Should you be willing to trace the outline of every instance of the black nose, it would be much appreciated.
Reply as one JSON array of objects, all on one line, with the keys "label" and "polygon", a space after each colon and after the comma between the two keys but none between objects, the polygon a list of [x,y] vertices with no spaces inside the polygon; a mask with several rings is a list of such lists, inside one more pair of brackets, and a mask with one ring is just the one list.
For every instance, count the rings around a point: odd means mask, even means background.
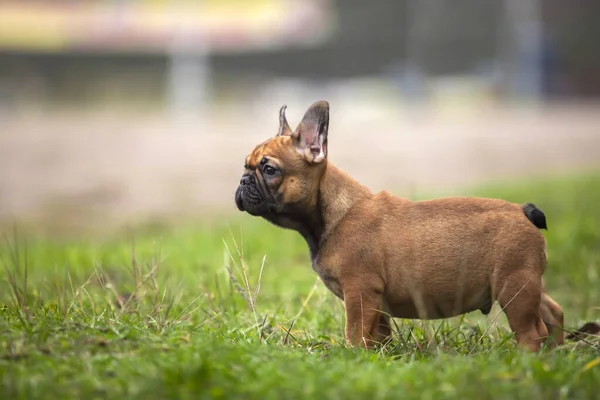
[{"label": "black nose", "polygon": [[243,175],[240,182],[241,185],[246,185],[252,183],[254,179],[253,178],[251,175]]}]

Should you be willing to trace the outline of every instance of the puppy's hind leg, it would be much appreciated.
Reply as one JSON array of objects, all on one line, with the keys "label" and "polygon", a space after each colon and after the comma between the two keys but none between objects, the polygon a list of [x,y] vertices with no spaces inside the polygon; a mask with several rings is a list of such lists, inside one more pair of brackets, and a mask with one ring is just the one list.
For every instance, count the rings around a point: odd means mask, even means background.
[{"label": "puppy's hind leg", "polygon": [[517,342],[519,346],[533,351],[539,351],[543,342],[548,336],[548,331],[542,319],[540,311],[541,295],[541,282],[540,278],[531,273],[520,271],[509,275],[504,281],[497,298],[499,303],[507,317],[510,326],[516,337]]},{"label": "puppy's hind leg", "polygon": [[561,346],[564,342],[564,333],[563,329],[564,321],[564,314],[562,309],[559,304],[555,301],[544,291],[541,298],[540,310],[542,318],[551,338],[548,344],[550,347]]}]

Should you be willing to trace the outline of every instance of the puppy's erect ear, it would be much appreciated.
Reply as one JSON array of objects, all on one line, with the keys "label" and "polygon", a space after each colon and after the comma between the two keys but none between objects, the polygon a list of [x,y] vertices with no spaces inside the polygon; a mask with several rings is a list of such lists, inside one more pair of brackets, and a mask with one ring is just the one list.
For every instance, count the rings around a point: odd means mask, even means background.
[{"label": "puppy's erect ear", "polygon": [[319,163],[326,159],[327,155],[327,141],[329,117],[329,103],[325,101],[320,101],[311,105],[306,112],[302,120],[293,135],[295,145],[298,150],[303,153],[307,161],[311,163]]},{"label": "puppy's erect ear", "polygon": [[285,113],[287,107],[288,106],[284,105],[280,108],[279,115],[279,128],[278,132],[276,136],[290,136],[292,135],[292,131],[288,123],[286,118]]}]

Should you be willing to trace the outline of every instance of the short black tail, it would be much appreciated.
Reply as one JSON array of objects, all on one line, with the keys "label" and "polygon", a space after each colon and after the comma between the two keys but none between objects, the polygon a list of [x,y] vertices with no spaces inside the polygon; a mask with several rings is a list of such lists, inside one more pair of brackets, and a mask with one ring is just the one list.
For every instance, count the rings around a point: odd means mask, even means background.
[{"label": "short black tail", "polygon": [[547,229],[546,218],[543,212],[532,203],[527,203],[522,206],[524,213],[529,220],[539,229]]}]

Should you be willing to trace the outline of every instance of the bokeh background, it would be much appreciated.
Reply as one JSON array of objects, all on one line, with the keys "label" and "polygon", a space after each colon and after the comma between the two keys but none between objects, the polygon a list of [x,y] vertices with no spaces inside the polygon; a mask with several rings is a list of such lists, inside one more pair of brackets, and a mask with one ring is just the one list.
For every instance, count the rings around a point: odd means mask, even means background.
[{"label": "bokeh background", "polygon": [[600,2],[593,0],[310,0],[55,0],[51,1],[5,0],[0,3],[0,224],[6,226],[16,221],[50,229],[100,229],[115,225],[235,213],[233,197],[245,156],[255,144],[276,133],[279,106],[288,104],[288,120],[294,126],[310,103],[323,98],[331,103],[330,159],[374,190],[386,188],[408,197],[421,192],[450,193],[457,188],[500,180],[522,180],[600,168]]}]

